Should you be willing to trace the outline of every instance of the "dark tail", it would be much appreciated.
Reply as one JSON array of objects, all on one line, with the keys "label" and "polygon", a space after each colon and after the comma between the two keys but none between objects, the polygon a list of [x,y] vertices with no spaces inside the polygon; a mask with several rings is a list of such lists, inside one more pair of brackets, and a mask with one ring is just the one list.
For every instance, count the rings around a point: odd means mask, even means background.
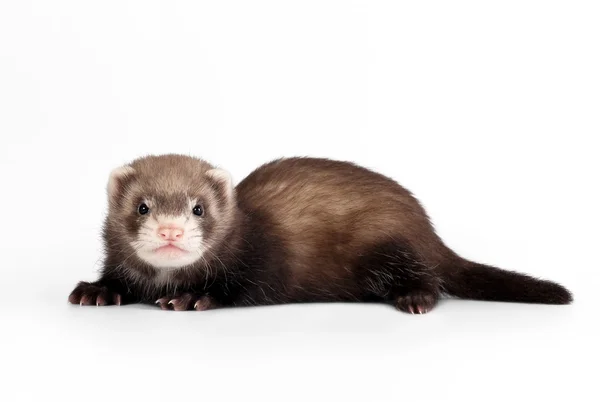
[{"label": "dark tail", "polygon": [[459,298],[480,300],[548,304],[569,304],[574,300],[569,290],[557,283],[539,279],[526,275],[464,260],[462,260],[461,265],[448,270],[444,274],[443,288],[448,294]]}]

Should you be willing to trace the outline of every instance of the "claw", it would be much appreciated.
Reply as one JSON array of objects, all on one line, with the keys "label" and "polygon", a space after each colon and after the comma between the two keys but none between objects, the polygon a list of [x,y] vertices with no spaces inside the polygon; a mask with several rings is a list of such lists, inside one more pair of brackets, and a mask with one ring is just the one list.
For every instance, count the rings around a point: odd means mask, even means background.
[{"label": "claw", "polygon": [[201,299],[196,301],[193,307],[194,310],[206,310],[207,308],[204,300]]},{"label": "claw", "polygon": [[105,298],[100,295],[99,294],[96,298],[96,306],[103,306],[107,304]]},{"label": "claw", "polygon": [[197,300],[193,307],[195,311],[196,310],[199,311],[203,311],[211,309],[213,305],[211,299],[205,296]]}]

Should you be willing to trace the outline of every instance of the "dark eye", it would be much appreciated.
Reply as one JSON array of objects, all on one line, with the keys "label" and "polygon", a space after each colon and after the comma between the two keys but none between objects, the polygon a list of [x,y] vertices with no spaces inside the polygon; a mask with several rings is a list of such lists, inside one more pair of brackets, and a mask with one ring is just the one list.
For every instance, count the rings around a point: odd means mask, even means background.
[{"label": "dark eye", "polygon": [[196,205],[192,210],[194,215],[198,216],[202,216],[204,211],[203,210],[202,206],[198,205]]},{"label": "dark eye", "polygon": [[149,211],[149,207],[144,203],[143,203],[139,205],[138,210],[138,211],[140,215],[144,215],[148,213]]}]

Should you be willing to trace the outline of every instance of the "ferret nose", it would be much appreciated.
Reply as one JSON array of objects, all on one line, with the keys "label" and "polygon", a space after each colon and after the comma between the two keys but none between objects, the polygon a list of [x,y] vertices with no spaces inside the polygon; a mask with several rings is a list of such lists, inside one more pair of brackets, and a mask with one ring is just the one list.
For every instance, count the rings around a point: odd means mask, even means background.
[{"label": "ferret nose", "polygon": [[177,241],[182,239],[184,232],[185,231],[181,228],[177,227],[163,226],[165,227],[160,227],[158,230],[158,235],[164,240],[173,241]]}]

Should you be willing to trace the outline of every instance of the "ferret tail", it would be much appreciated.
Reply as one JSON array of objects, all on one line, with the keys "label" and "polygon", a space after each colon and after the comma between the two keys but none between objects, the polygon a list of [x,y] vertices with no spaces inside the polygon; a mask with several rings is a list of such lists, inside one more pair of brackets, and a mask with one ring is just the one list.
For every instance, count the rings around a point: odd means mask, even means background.
[{"label": "ferret tail", "polygon": [[448,294],[457,298],[492,301],[550,304],[570,304],[573,300],[571,292],[561,285],[551,281],[539,279],[523,274],[465,260],[460,258],[459,263],[444,272],[442,289]]}]

